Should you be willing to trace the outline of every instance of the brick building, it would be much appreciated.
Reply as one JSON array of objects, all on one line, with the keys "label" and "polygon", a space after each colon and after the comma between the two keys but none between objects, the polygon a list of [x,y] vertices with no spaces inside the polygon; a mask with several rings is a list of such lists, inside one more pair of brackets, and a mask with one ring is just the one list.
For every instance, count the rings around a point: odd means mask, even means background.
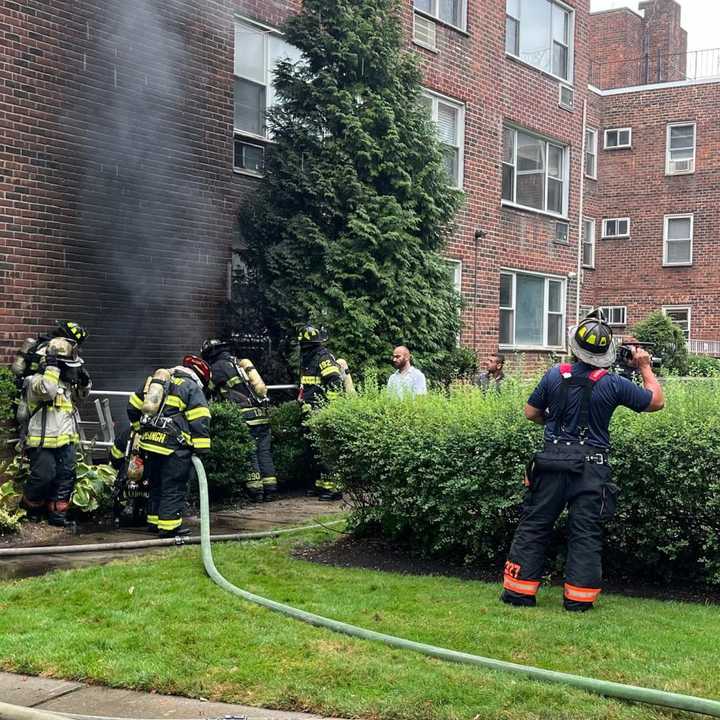
[{"label": "brick building", "polygon": [[[462,341],[484,354],[500,347],[530,360],[564,349],[566,328],[584,305],[606,304],[620,330],[653,309],[667,308],[677,322],[686,324],[691,340],[720,340],[712,246],[719,221],[716,179],[720,170],[719,80],[704,79],[696,61],[692,81],[678,7],[673,0],[643,2],[643,16],[627,10],[590,14],[588,0],[417,0],[401,5],[408,49],[421,59],[428,112],[436,119],[451,179],[466,192],[466,201],[446,256],[465,301]],[[3,275],[0,322],[6,358],[26,335],[64,315],[85,323],[93,336],[85,351],[103,387],[125,387],[146,369],[171,362],[217,328],[219,306],[225,301],[239,206],[262,172],[264,111],[273,103],[272,66],[276,57],[294,54],[278,31],[284,19],[301,8],[297,0],[0,0],[0,156],[3,166],[0,188],[0,265]]]}]

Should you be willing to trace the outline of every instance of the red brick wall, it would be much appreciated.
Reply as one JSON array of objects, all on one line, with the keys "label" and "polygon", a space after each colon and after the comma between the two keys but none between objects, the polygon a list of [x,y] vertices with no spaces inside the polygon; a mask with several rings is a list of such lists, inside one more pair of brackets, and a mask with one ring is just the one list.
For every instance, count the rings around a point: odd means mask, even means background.
[{"label": "red brick wall", "polygon": [[[603,98],[591,96],[594,119],[602,108],[604,127],[632,127],[633,147],[627,150],[599,151],[599,181],[589,184],[585,215],[597,218],[599,239],[601,217],[631,217],[631,239],[597,240],[595,271],[585,271],[583,302],[587,304],[627,305],[630,325],[665,305],[691,305],[691,337],[699,339],[720,339],[720,327],[717,240],[720,235],[720,190],[717,179],[720,174],[720,130],[717,119],[720,109],[720,82],[674,88],[664,88],[610,95]],[[691,175],[665,176],[666,129],[669,122],[697,122],[696,172]],[[694,213],[693,265],[689,267],[662,267],[664,215]]]}]

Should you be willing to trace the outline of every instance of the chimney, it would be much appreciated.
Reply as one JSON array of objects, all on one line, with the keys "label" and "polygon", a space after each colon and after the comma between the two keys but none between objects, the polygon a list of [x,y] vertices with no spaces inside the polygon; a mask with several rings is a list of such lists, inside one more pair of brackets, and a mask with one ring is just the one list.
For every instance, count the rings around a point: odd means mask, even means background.
[{"label": "chimney", "polygon": [[643,80],[644,84],[682,80],[686,78],[687,58],[687,33],[681,26],[681,6],[674,0],[644,0],[639,4],[639,8],[644,14],[642,36]]}]

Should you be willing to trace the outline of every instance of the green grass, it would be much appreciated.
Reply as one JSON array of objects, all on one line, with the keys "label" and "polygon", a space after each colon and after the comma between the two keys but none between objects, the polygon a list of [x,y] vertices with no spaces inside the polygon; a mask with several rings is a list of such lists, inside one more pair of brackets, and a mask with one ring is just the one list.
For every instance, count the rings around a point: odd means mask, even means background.
[{"label": "green grass", "polygon": [[[605,719],[691,717],[679,713],[605,699],[568,688],[525,680],[521,677],[460,666],[317,629],[248,603],[219,589],[204,574],[197,548],[173,549],[157,559],[141,558],[0,585],[0,665],[2,669],[281,709],[387,720],[494,719]],[[720,697],[718,607],[602,596],[597,610],[581,616],[562,612],[559,588],[543,589],[539,607],[533,610],[508,608],[498,602],[499,586],[440,577],[416,577],[316,565],[289,557],[298,538],[215,546],[217,569],[239,587],[310,611],[383,632],[467,652],[603,679],[710,697]],[[319,542],[323,534],[305,536]]]}]

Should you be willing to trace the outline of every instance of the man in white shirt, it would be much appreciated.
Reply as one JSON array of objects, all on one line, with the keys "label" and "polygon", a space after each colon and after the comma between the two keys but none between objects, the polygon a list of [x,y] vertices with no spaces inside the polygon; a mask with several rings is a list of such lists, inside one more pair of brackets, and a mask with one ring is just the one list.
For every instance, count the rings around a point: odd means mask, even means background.
[{"label": "man in white shirt", "polygon": [[394,349],[392,358],[392,362],[397,371],[388,378],[387,389],[389,394],[399,398],[408,396],[413,397],[419,395],[423,395],[427,393],[426,382],[424,374],[418,369],[411,365],[411,354],[407,347],[403,346],[399,346]]}]

